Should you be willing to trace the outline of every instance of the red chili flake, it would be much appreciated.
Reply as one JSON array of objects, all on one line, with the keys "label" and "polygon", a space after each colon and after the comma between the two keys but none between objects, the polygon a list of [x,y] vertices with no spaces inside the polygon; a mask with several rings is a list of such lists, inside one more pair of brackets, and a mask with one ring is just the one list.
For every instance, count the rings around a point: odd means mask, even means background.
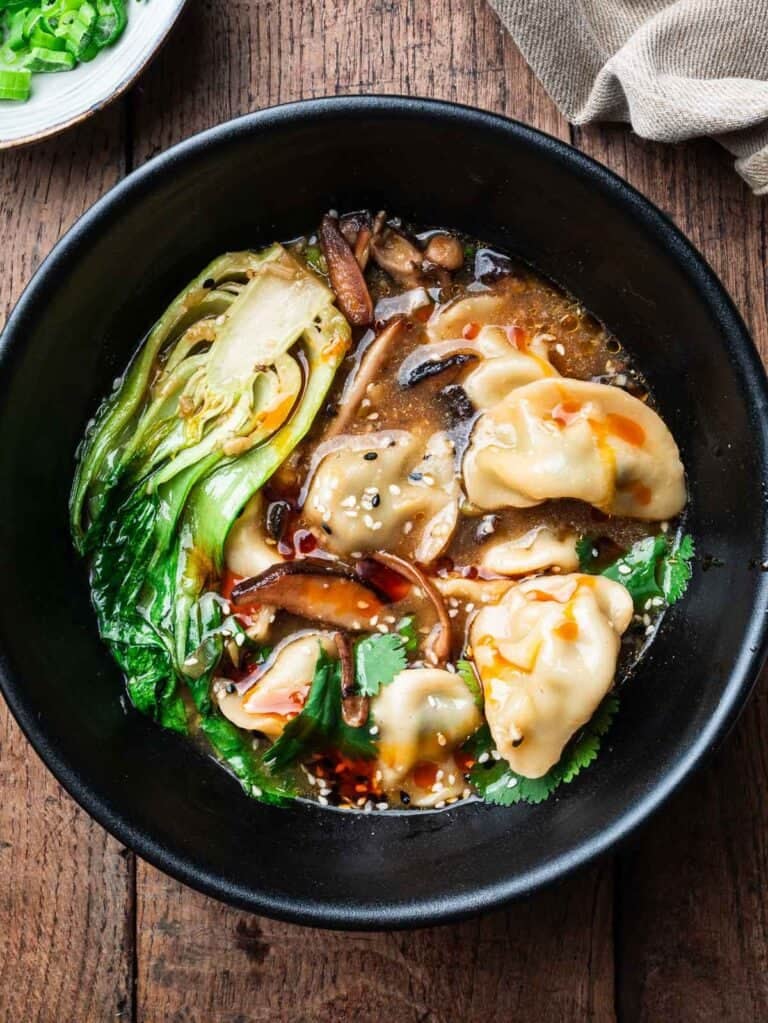
[{"label": "red chili flake", "polygon": [[293,545],[295,550],[300,553],[305,554],[310,553],[316,549],[318,545],[317,539],[310,530],[302,529],[294,531],[293,538]]},{"label": "red chili flake", "polygon": [[470,322],[463,327],[462,334],[463,338],[467,340],[472,340],[476,338],[480,331],[480,324],[476,322]]}]

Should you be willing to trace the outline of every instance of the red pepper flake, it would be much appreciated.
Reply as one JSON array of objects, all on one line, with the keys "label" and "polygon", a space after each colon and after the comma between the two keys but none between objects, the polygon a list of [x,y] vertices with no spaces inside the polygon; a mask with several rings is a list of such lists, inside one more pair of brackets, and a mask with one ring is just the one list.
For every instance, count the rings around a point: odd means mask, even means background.
[{"label": "red pepper flake", "polygon": [[480,324],[476,322],[470,322],[465,325],[462,331],[463,338],[467,340],[474,340],[478,335],[480,331]]}]

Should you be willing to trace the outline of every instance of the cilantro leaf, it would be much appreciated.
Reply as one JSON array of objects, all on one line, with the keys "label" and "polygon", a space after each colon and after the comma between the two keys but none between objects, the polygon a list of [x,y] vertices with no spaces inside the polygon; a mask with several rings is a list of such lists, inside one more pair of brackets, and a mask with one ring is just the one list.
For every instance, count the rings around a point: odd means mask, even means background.
[{"label": "cilantro leaf", "polygon": [[654,537],[648,537],[634,544],[628,552],[601,573],[604,577],[620,583],[628,590],[637,610],[644,608],[647,601],[664,595],[657,579],[657,574],[667,549],[667,541],[662,533]]},{"label": "cilantro leaf", "polygon": [[400,633],[376,633],[358,642],[355,647],[355,672],[359,693],[364,696],[376,696],[382,685],[388,685],[399,672],[405,668],[407,660],[406,656],[407,640]]},{"label": "cilantro leaf", "polygon": [[396,627],[397,633],[403,638],[405,651],[408,653],[413,653],[417,651],[419,646],[419,638],[416,627],[414,615],[409,615],[402,618],[398,623]]},{"label": "cilantro leaf", "polygon": [[[654,600],[671,605],[684,595],[692,575],[692,561],[695,551],[693,539],[687,534],[672,541],[663,534],[652,537],[648,537],[636,543],[622,556],[599,574],[620,583],[631,593],[636,611],[648,611],[648,602]],[[594,538],[583,536],[577,542],[581,571],[594,574],[598,571],[593,553]]]},{"label": "cilantro leaf", "polygon": [[264,756],[264,763],[274,771],[284,768],[310,752],[332,748],[338,749],[353,758],[367,759],[375,756],[375,749],[366,727],[353,728],[345,724],[341,715],[341,663],[333,659],[321,648],[307,699],[302,711],[286,725],[281,734]]},{"label": "cilantro leaf", "polygon": [[579,559],[579,568],[581,572],[590,573],[593,569],[596,558],[596,550],[593,537],[586,535],[581,535],[577,540],[575,546],[577,555]]},{"label": "cilantro leaf", "polygon": [[569,783],[598,756],[602,736],[607,732],[618,708],[618,698],[611,692],[604,699],[590,721],[576,738],[566,747],[559,762],[540,778],[527,778],[513,771],[505,760],[491,758],[494,743],[486,724],[465,744],[464,750],[477,761],[469,772],[471,780],[482,800],[498,805],[511,805],[521,802],[536,804],[546,800],[562,783]]},{"label": "cilantro leaf", "polygon": [[484,695],[481,683],[478,678],[473,665],[469,660],[462,659],[456,663],[457,672],[462,679],[472,695],[475,703],[478,708],[482,710],[484,703]]},{"label": "cilantro leaf", "polygon": [[681,598],[685,592],[692,575],[692,561],[695,551],[695,547],[692,537],[686,533],[674,546],[663,562],[660,577],[660,584],[667,603],[671,605]]}]

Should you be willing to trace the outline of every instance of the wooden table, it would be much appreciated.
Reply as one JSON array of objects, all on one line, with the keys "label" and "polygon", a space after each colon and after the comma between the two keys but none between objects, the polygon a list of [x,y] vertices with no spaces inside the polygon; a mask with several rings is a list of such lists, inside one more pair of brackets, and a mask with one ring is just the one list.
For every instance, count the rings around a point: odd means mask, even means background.
[{"label": "wooden table", "polygon": [[[59,787],[30,749],[3,706],[0,712],[0,1023],[228,1023],[322,1021],[337,1023],[470,1023],[492,1021],[747,1021],[768,1019],[768,818],[766,807],[768,708],[763,685],[721,754],[618,855],[525,903],[455,926],[409,933],[348,935],[309,930],[247,915],[197,894],[138,860],[87,817]],[[753,198],[732,171],[728,157],[710,142],[674,147],[641,142],[624,127],[571,130],[546,96],[484,0],[193,0],[160,58],[129,95],[81,127],[50,143],[2,157],[0,179],[0,295],[5,315],[39,262],[78,215],[132,168],[194,132],[245,112],[296,98],[348,92],[411,93],[456,100],[508,114],[563,138],[606,163],[667,211],[704,252],[736,300],[764,354],[768,346],[764,265],[768,227],[765,203]]]}]

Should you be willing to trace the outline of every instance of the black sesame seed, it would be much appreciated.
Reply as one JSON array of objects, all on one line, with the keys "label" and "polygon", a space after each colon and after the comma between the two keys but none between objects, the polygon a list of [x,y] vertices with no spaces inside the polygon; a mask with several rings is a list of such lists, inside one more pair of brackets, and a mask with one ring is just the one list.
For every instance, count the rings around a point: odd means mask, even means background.
[{"label": "black sesame seed", "polygon": [[523,742],[524,740],[524,736],[519,738],[512,741],[512,746],[516,748],[520,746]]},{"label": "black sesame seed", "polygon": [[370,461],[376,460],[378,456],[376,452],[372,451],[364,453],[364,459]]},{"label": "black sesame seed", "polygon": [[406,806],[410,804],[410,797],[405,791],[401,791],[400,794],[401,803]]},{"label": "black sesame seed", "polygon": [[324,532],[328,535],[332,535],[332,531],[330,526],[326,523],[324,521],[321,525],[321,526]]},{"label": "black sesame seed", "polygon": [[211,278],[207,278],[203,283],[203,287],[207,289],[213,289],[216,285],[215,279]]},{"label": "black sesame seed", "polygon": [[230,682],[231,683],[228,683],[226,687],[226,691],[228,694],[232,694],[236,691],[236,687],[235,684]]},{"label": "black sesame seed", "polygon": [[417,482],[423,479],[423,475],[421,472],[413,471],[409,473],[408,478],[412,481]]},{"label": "black sesame seed", "polygon": [[380,505],[380,497],[379,493],[375,493],[371,499],[371,504],[374,509]]}]

